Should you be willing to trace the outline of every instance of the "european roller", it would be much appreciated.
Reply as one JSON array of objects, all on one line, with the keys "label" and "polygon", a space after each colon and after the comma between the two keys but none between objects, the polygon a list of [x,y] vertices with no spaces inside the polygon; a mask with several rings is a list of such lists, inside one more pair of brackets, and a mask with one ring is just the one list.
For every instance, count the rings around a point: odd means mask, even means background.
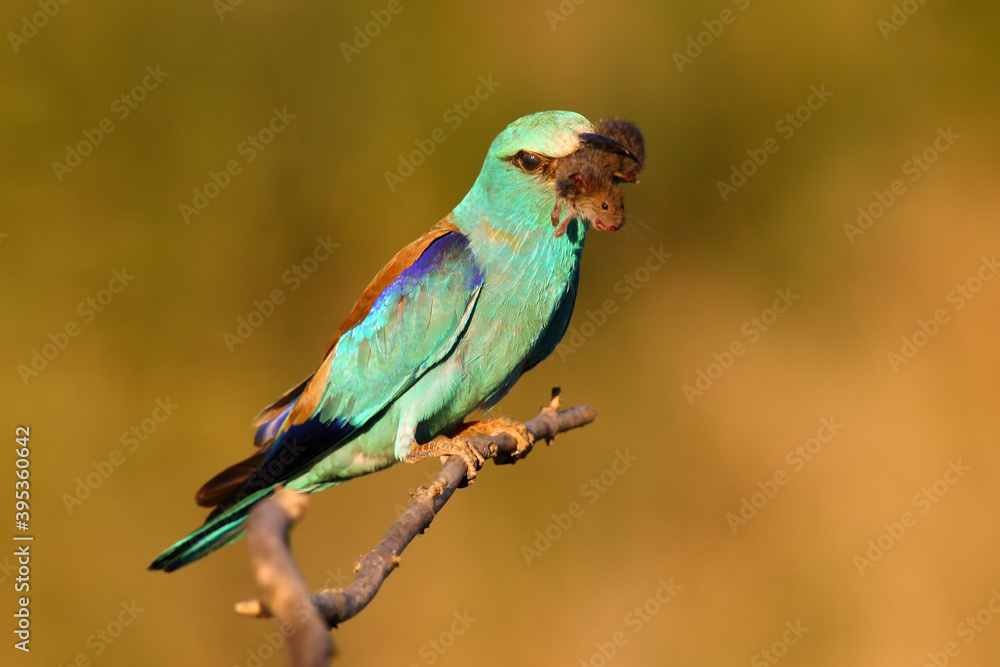
[{"label": "european roller", "polygon": [[256,416],[255,454],[217,474],[198,491],[196,501],[213,509],[202,526],[158,556],[150,569],[174,571],[241,537],[250,508],[273,493],[278,485],[309,494],[401,462],[415,462],[428,457],[459,456],[467,463],[467,479],[473,480],[483,460],[465,439],[471,435],[511,433],[522,451],[532,443],[524,426],[502,418],[463,423],[477,409],[488,410],[509,392],[517,380],[553,352],[566,330],[574,307],[585,235],[593,220],[582,206],[561,235],[554,235],[551,219],[556,202],[559,166],[574,155],[598,162],[603,154],[614,154],[613,164],[635,157],[620,140],[596,132],[593,124],[578,113],[548,110],[513,121],[492,143],[478,177],[462,201],[429,231],[400,251],[372,280],[330,342],[317,370]]}]

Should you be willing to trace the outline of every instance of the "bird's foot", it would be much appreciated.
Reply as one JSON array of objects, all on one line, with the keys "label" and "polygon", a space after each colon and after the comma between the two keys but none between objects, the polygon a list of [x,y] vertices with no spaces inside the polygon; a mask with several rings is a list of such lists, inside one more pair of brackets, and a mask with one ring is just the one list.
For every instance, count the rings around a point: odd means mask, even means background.
[{"label": "bird's foot", "polygon": [[466,424],[461,432],[461,436],[465,438],[482,435],[489,436],[508,435],[514,438],[517,444],[517,450],[506,460],[497,462],[512,462],[524,457],[534,444],[534,438],[523,423],[504,417],[476,421]]},{"label": "bird's foot", "polygon": [[463,460],[467,466],[466,479],[471,483],[475,478],[479,469],[485,460],[483,456],[462,437],[447,438],[440,437],[424,444],[413,444],[403,461],[407,463],[415,463],[421,460],[432,457],[440,457],[457,456]]}]

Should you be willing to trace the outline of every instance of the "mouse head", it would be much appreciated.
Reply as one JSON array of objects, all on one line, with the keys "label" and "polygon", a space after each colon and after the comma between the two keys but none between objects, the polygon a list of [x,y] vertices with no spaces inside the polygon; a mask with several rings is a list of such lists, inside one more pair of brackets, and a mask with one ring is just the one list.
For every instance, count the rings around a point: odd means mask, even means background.
[{"label": "mouse head", "polygon": [[590,222],[596,229],[615,231],[624,225],[624,198],[620,190],[615,184],[609,174],[589,170],[571,174],[557,183],[557,191],[570,205],[574,214]]}]

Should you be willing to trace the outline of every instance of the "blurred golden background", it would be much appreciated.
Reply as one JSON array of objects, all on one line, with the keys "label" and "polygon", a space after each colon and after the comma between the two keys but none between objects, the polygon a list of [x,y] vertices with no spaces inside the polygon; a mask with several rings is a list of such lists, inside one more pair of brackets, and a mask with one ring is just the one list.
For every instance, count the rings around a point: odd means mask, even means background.
[{"label": "blurred golden background", "polygon": [[[9,49],[0,59],[3,107],[0,250],[6,484],[14,485],[14,426],[32,428],[32,653],[13,650],[13,545],[0,551],[5,665],[276,665],[274,623],[235,617],[231,604],[255,595],[243,541],[169,577],[145,569],[154,556],[201,522],[192,494],[213,473],[250,452],[250,417],[312,370],[333,330],[382,263],[452,209],[473,182],[492,138],[518,116],[547,108],[631,119],[646,133],[647,159],[641,185],[626,190],[628,222],[620,233],[591,233],[569,345],[525,377],[498,409],[505,416],[531,418],[556,384],[569,404],[592,402],[599,418],[514,467],[488,467],[411,547],[370,608],[334,633],[344,665],[991,665],[1000,662],[999,590],[997,338],[1000,280],[992,280],[1000,244],[996,3],[843,2],[535,3],[262,3],[222,0],[160,5],[16,0],[0,9]],[[312,586],[342,584],[358,555],[374,546],[407,496],[436,465],[401,466],[317,495],[294,535],[295,554]],[[286,297],[245,340],[224,339],[276,288]],[[338,245],[325,261],[310,262],[319,240]]]}]

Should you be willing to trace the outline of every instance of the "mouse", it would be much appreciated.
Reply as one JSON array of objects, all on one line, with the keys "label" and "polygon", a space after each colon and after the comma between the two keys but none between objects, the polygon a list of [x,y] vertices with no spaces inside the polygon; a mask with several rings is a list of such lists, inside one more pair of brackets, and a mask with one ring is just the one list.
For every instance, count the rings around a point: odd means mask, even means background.
[{"label": "mouse", "polygon": [[628,156],[612,153],[606,153],[602,156],[601,160],[619,182],[638,183],[638,173],[642,170],[644,162],[644,141],[640,129],[632,122],[618,119],[599,119],[595,125],[595,132],[609,137],[616,140],[628,149],[634,160]]},{"label": "mouse", "polygon": [[[641,132],[633,122],[617,119],[600,119],[594,126],[595,132],[617,141],[625,150],[607,150],[585,145],[564,159],[556,166],[553,177],[556,181],[557,200],[551,215],[555,238],[564,235],[569,223],[574,217],[580,217],[601,230],[616,231],[624,225],[624,197],[617,186],[622,183],[638,183],[638,175],[644,165],[644,141]],[[565,217],[561,210],[566,207]]]},{"label": "mouse", "polygon": [[[624,225],[624,196],[613,181],[613,174],[605,170],[586,167],[557,179],[557,201],[550,217],[554,227],[554,237],[558,238],[566,232],[569,222],[576,217],[582,218],[600,230],[615,231]],[[562,205],[566,204],[566,213],[562,215]]]}]

